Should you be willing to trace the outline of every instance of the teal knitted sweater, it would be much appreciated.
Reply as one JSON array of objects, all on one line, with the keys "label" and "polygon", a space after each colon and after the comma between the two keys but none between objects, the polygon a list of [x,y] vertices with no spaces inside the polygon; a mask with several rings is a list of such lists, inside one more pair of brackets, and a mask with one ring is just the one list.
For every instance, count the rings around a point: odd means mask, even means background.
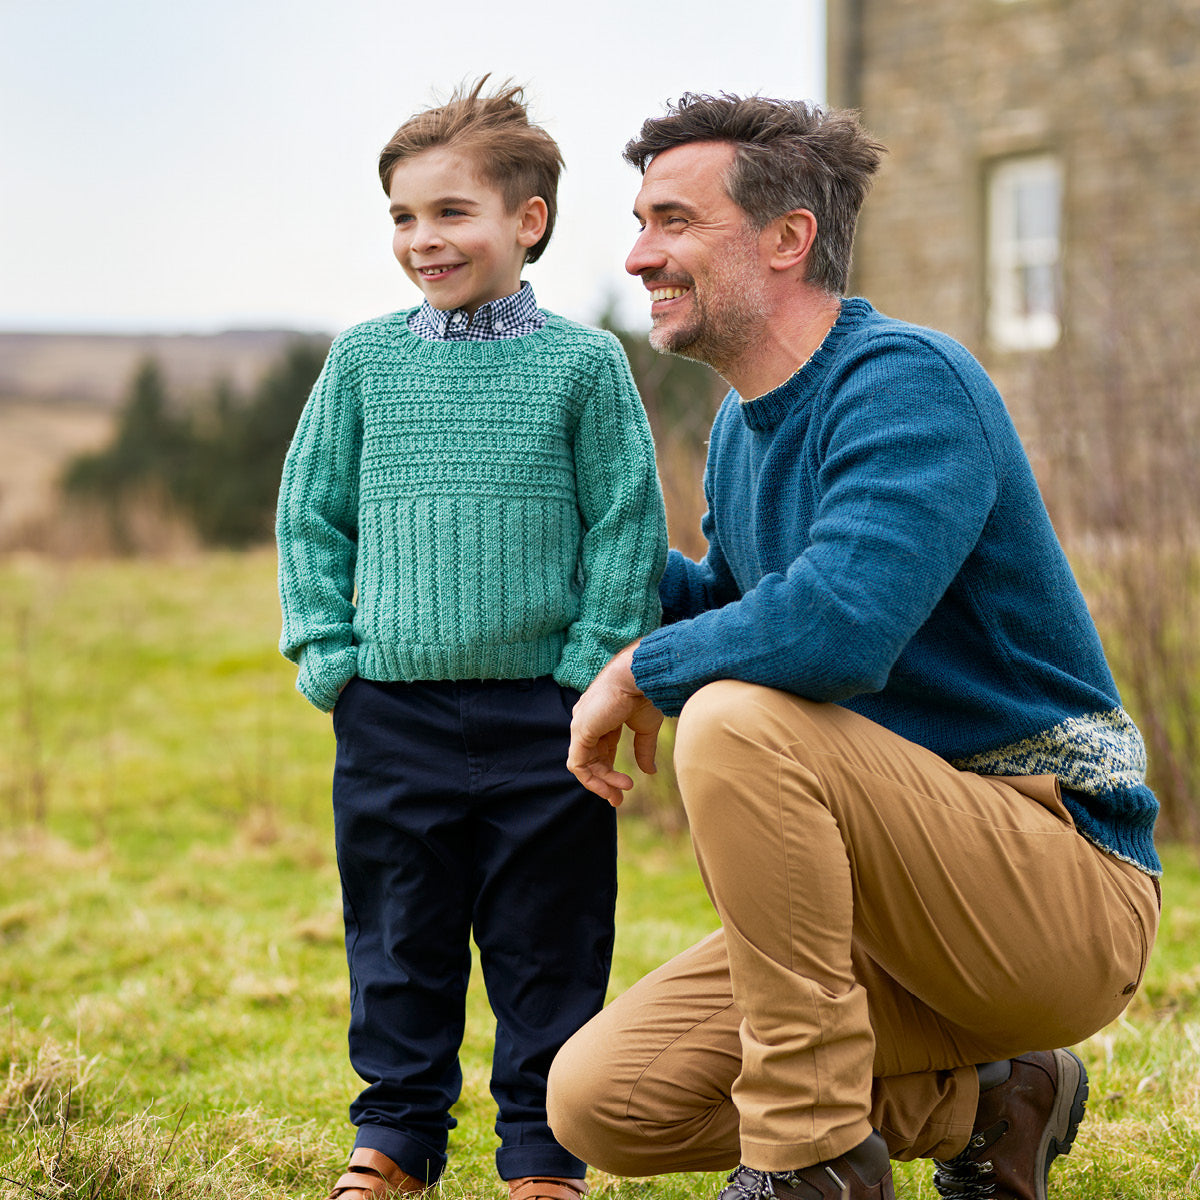
[{"label": "teal knitted sweater", "polygon": [[408,310],[357,325],[336,338],[300,420],[284,466],[277,517],[283,655],[299,665],[297,687],[318,709],[331,710],[344,684],[355,675],[386,681],[535,677],[550,674],[561,684],[582,690],[616,651],[659,624],[658,584],[666,556],[665,521],[650,432],[624,353],[613,336],[551,314],[542,330],[496,342],[448,343],[423,340],[407,329]]}]

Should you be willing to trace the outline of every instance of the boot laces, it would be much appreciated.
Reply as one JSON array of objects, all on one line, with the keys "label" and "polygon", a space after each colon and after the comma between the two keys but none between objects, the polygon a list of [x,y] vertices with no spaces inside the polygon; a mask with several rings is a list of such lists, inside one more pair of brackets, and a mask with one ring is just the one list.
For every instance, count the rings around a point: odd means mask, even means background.
[{"label": "boot laces", "polygon": [[986,1146],[987,1139],[977,1134],[966,1148],[953,1158],[945,1161],[935,1159],[934,1186],[940,1196],[957,1198],[961,1200],[991,1200],[996,1196],[997,1176],[991,1159],[976,1159],[971,1156]]},{"label": "boot laces", "polygon": [[722,1190],[719,1200],[766,1200],[775,1196],[769,1172],[743,1166],[739,1166],[727,1179],[728,1186]]},{"label": "boot laces", "polygon": [[740,1165],[727,1179],[727,1185],[720,1194],[717,1200],[774,1200],[777,1196],[774,1186],[775,1179],[785,1186],[796,1186],[802,1183],[797,1172],[769,1172]]}]

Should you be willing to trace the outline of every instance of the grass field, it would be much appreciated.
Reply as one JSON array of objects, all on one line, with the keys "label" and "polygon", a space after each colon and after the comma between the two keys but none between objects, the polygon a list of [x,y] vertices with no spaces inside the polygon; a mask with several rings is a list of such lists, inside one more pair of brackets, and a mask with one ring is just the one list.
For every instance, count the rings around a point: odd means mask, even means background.
[{"label": "grass field", "polygon": [[[262,553],[160,562],[66,564],[27,558],[0,563],[0,1087],[0,1197],[323,1197],[353,1138],[344,1113],[358,1085],[345,1061],[346,986],[328,799],[332,744],[328,721],[294,694],[292,670],[274,652],[277,627],[272,557]],[[1164,923],[1146,983],[1125,1017],[1080,1047],[1093,1081],[1090,1113],[1072,1155],[1055,1170],[1053,1196],[1133,1200],[1200,1195],[1200,873],[1194,851],[1168,846]],[[622,872],[614,993],[715,925],[684,840],[647,818],[621,814]],[[464,1061],[465,1087],[444,1190],[448,1198],[497,1196],[487,1079],[490,1021],[479,988],[474,989]],[[597,1174],[595,1191],[650,1200],[716,1194],[718,1176],[625,1182]],[[934,1196],[927,1168],[919,1164],[897,1169],[897,1193],[909,1200]]]}]

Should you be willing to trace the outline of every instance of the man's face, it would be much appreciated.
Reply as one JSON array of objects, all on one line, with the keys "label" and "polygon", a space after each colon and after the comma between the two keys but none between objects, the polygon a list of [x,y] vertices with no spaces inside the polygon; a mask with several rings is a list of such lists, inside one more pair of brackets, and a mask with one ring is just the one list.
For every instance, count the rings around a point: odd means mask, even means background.
[{"label": "man's face", "polygon": [[760,235],[751,227],[743,210],[727,194],[725,180],[734,158],[734,148],[725,142],[699,142],[680,145],[656,156],[647,168],[633,209],[642,229],[626,262],[627,272],[639,276],[650,293],[653,327],[649,339],[654,349],[706,362],[719,371],[744,353],[766,319],[765,283],[769,272],[760,258]]}]

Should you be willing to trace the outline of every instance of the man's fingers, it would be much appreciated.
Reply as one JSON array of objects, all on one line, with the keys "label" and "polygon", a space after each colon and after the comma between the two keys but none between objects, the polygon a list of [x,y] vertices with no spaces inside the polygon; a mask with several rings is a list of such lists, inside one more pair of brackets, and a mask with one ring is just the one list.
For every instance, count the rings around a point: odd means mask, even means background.
[{"label": "man's fingers", "polygon": [[576,773],[576,777],[585,788],[604,799],[613,807],[619,807],[623,800],[625,791],[632,787],[633,782],[630,777],[619,772],[611,771],[603,775],[596,773],[588,774]]},{"label": "man's fingers", "polygon": [[633,746],[635,761],[642,772],[648,774],[655,774],[657,769],[655,759],[659,728],[655,725],[654,729],[635,732],[633,740]]},{"label": "man's fingers", "polygon": [[621,803],[624,793],[633,787],[633,779],[614,766],[622,729],[627,723],[635,733],[635,759],[640,769],[651,774],[654,770],[654,750],[662,717],[636,687],[631,666],[635,643],[616,654],[596,677],[574,707],[571,725],[571,739],[566,762],[567,767],[583,785],[615,806]]},{"label": "man's fingers", "polygon": [[634,782],[628,775],[616,770],[610,762],[606,762],[601,759],[593,759],[588,761],[573,764],[568,760],[568,769],[584,787],[606,800],[615,807],[620,805],[624,797],[624,792],[632,788]]},{"label": "man's fingers", "polygon": [[615,807],[619,805],[624,797],[623,793],[633,787],[633,781],[629,776],[615,769],[614,761],[621,730],[617,729],[595,740],[574,731],[566,766],[584,787],[603,798]]}]

